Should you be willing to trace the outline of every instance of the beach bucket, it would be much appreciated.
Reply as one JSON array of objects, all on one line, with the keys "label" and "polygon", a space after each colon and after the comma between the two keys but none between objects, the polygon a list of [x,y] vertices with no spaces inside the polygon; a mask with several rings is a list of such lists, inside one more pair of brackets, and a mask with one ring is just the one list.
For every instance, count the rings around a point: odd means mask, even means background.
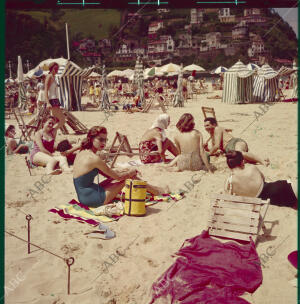
[{"label": "beach bucket", "polygon": [[124,212],[126,215],[141,216],[145,215],[146,213],[145,205],[146,193],[146,187],[147,183],[145,181],[137,180],[127,179],[125,183],[125,208]]}]

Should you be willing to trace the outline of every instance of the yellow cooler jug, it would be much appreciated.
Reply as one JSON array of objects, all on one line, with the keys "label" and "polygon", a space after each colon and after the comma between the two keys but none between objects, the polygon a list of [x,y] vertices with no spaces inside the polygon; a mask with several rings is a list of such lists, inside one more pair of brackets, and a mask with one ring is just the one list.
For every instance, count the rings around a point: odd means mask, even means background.
[{"label": "yellow cooler jug", "polygon": [[144,181],[127,179],[125,185],[125,208],[124,212],[126,215],[141,216],[145,215],[146,213],[145,203],[146,195],[146,187],[147,183]]}]

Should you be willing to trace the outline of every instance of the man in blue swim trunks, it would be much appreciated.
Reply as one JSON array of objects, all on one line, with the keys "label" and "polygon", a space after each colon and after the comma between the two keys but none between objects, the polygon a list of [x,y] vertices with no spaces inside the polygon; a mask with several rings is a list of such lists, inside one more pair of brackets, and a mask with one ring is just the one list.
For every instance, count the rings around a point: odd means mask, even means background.
[{"label": "man in blue swim trunks", "polygon": [[221,150],[222,153],[226,153],[230,151],[238,151],[242,152],[244,158],[247,162],[252,163],[258,163],[267,166],[269,165],[269,159],[264,160],[261,158],[248,151],[248,145],[243,139],[234,137],[222,127],[218,126],[216,119],[211,117],[209,117],[204,120],[204,126],[207,132],[209,133],[212,140],[212,147],[208,150],[208,140],[204,147],[208,152],[210,156],[218,155],[218,150]]}]

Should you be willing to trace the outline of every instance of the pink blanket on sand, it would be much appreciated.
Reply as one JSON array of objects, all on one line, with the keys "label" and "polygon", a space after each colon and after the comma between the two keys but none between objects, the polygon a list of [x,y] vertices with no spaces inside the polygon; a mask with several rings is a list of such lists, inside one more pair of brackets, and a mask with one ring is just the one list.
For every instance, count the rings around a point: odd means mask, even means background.
[{"label": "pink blanket on sand", "polygon": [[250,303],[239,297],[246,292],[252,293],[259,287],[262,282],[262,273],[258,256],[253,241],[245,245],[240,245],[232,241],[223,243],[210,237],[207,231],[203,231],[202,234],[185,241],[181,248],[175,255],[179,256],[175,262],[152,286],[152,299],[150,303],[154,303],[159,298],[166,298],[168,303],[195,304],[195,303],[208,304],[243,304]]}]

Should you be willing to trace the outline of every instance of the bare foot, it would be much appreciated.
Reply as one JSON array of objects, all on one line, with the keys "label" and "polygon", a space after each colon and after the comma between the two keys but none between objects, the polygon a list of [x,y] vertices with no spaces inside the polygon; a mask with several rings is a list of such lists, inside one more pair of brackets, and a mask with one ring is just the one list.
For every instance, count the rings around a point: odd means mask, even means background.
[{"label": "bare foot", "polygon": [[49,175],[58,175],[62,173],[62,170],[61,169],[57,169],[52,171],[47,173]]}]

